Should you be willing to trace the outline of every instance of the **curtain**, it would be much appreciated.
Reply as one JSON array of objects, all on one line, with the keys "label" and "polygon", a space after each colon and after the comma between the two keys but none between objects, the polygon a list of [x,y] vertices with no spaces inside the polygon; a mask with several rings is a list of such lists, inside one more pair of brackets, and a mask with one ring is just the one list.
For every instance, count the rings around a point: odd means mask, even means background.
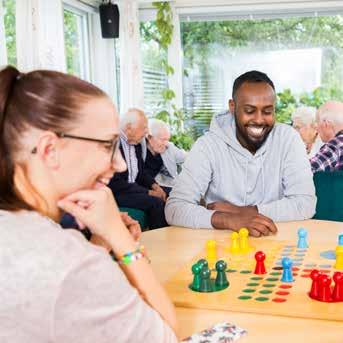
[{"label": "curtain", "polygon": [[121,91],[120,112],[123,113],[127,111],[130,107],[136,107],[143,108],[144,104],[144,94],[141,63],[140,46],[139,20],[138,13],[138,5],[136,0],[126,0],[120,2],[119,7],[120,5],[120,87]]},{"label": "curtain", "polygon": [[2,0],[0,0],[0,66],[8,64],[7,63],[7,57],[6,40],[4,22],[4,12],[3,7]]},{"label": "curtain", "polygon": [[18,68],[22,71],[27,71],[35,69],[49,69],[61,71],[66,71],[64,43],[63,9],[62,0],[16,0],[16,14],[17,50]]}]

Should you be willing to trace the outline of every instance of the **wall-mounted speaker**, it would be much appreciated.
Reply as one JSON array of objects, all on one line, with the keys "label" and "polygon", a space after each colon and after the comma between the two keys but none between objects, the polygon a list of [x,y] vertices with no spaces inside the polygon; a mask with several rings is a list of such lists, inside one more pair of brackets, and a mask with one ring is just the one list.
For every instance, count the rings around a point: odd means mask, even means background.
[{"label": "wall-mounted speaker", "polygon": [[101,27],[102,37],[105,38],[118,38],[119,36],[119,16],[120,18],[118,6],[110,2],[108,3],[104,3],[99,6],[99,8]]}]

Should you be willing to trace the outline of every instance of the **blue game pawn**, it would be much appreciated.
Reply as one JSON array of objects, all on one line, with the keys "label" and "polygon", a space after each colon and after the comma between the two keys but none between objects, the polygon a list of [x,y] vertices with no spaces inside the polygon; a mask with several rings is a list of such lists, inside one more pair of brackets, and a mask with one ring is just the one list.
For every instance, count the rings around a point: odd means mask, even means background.
[{"label": "blue game pawn", "polygon": [[338,238],[338,244],[339,246],[343,246],[343,234],[340,234]]},{"label": "blue game pawn", "polygon": [[298,241],[297,248],[302,249],[308,248],[307,238],[307,234],[308,234],[307,230],[303,228],[300,228],[298,231]]},{"label": "blue game pawn", "polygon": [[282,259],[282,263],[283,271],[281,281],[284,282],[288,283],[294,281],[293,277],[292,268],[293,263],[291,259],[286,257]]}]

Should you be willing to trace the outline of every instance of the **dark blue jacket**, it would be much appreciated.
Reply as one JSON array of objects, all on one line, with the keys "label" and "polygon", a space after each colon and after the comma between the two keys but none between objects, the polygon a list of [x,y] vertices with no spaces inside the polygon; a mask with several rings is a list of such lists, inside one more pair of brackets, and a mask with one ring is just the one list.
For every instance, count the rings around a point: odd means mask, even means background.
[{"label": "dark blue jacket", "polygon": [[[128,183],[128,170],[121,173],[116,173],[108,185],[111,189],[114,195],[114,196],[119,194],[126,193],[124,194],[133,193],[148,193],[152,186],[155,182],[154,178],[150,175],[144,170],[144,161],[142,155],[142,148],[141,144],[137,144],[139,145],[135,145],[135,149],[138,165],[138,173],[136,178],[135,183]],[[125,155],[123,151],[122,146],[120,146],[120,150],[123,157],[125,160]]]}]

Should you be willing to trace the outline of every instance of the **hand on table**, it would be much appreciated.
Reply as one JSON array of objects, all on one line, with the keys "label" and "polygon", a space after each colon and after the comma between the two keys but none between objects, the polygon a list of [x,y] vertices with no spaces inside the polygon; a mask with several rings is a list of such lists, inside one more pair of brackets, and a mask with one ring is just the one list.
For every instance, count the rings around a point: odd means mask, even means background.
[{"label": "hand on table", "polygon": [[261,214],[259,214],[256,206],[244,206],[240,207],[227,202],[216,202],[208,205],[207,208],[216,211],[212,217],[212,223],[213,227],[220,229],[230,229],[236,231],[243,227],[247,228],[251,236],[258,237],[263,236],[267,236],[271,234],[275,234],[277,231],[276,225],[274,223],[271,219]]}]

